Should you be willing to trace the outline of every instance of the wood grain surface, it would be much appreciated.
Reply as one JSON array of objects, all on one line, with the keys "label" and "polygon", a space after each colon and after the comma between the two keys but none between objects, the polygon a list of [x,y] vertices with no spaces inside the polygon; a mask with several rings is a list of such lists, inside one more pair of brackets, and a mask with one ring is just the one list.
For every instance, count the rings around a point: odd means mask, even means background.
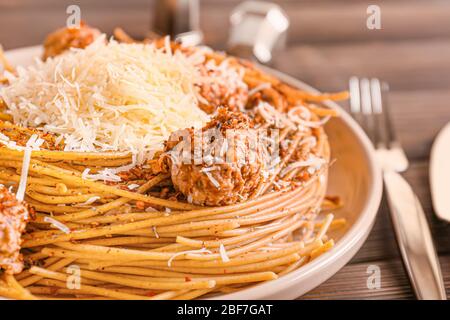
[{"label": "wood grain surface", "polygon": [[[435,0],[428,1],[410,0],[369,1],[361,0],[283,0],[278,2],[287,12],[291,21],[287,48],[276,55],[273,67],[302,80],[324,91],[329,91],[346,89],[349,77],[353,75],[379,78],[389,82],[392,91],[390,95],[394,121],[401,141],[412,163],[405,176],[419,196],[427,215],[439,254],[448,295],[450,291],[450,225],[437,220],[432,209],[428,178],[428,166],[430,147],[437,133],[450,119],[450,2]],[[6,49],[39,44],[48,32],[64,24],[66,17],[65,8],[70,4],[81,5],[82,19],[110,34],[115,26],[121,26],[131,34],[138,37],[146,34],[151,27],[153,0],[99,0],[95,1],[53,0],[0,0],[0,42]],[[348,265],[322,285],[305,295],[300,299],[413,299],[414,295],[400,259],[386,204],[383,200],[376,224],[365,245]],[[201,0],[201,23],[208,45],[218,49],[226,48],[230,12],[240,2],[233,0]],[[381,9],[382,30],[367,30],[366,25],[366,9],[369,4],[378,4]],[[377,265],[381,271],[381,288],[373,290],[367,288],[367,268],[371,265]]]}]

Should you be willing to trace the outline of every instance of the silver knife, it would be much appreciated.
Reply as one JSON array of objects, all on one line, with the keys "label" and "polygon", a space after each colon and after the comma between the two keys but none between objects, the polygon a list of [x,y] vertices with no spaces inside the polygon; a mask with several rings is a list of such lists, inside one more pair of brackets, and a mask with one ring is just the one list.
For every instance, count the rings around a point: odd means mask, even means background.
[{"label": "silver knife", "polygon": [[433,206],[436,214],[440,219],[450,222],[450,123],[448,123],[441,131],[438,135],[432,147],[430,163],[430,182]]}]

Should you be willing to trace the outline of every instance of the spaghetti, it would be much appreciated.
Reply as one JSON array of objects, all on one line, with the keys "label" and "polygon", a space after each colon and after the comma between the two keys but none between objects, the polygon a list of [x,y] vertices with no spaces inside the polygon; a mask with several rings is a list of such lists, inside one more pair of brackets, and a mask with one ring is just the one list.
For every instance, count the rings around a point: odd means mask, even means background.
[{"label": "spaghetti", "polygon": [[[5,142],[0,149],[0,183],[17,190],[22,180],[21,169],[28,165],[25,200],[35,213],[22,237],[21,251],[25,264],[24,271],[14,275],[4,271],[0,283],[0,296],[18,299],[188,299],[240,290],[261,282],[273,280],[300,267],[332,248],[335,242],[326,235],[329,228],[340,227],[345,221],[320,214],[323,203],[328,210],[339,205],[332,198],[324,201],[330,156],[330,149],[323,127],[326,118],[336,116],[336,112],[319,106],[321,100],[346,98],[346,94],[316,95],[297,90],[245,62],[210,51],[201,52],[205,60],[200,63],[207,81],[196,84],[201,94],[199,105],[212,106],[224,105],[234,112],[245,114],[257,128],[279,129],[280,156],[245,197],[241,194],[225,205],[205,205],[195,201],[195,195],[183,193],[174,185],[173,172],[160,167],[159,152],[143,163],[135,164],[132,151],[63,151],[64,142],[54,143],[58,136],[35,128],[25,128],[11,122],[7,102],[0,123],[0,131]],[[206,176],[204,192],[214,193],[215,184],[211,177],[221,186],[220,171],[212,167],[200,170]],[[23,147],[32,135],[38,135],[42,143],[40,147],[28,151]],[[214,85],[224,79],[227,71],[226,84],[240,74],[242,82],[236,83],[231,92],[222,91],[229,85]],[[170,51],[191,55],[196,49],[169,43]],[[116,181],[95,179],[95,174],[112,172],[120,178]],[[167,42],[157,39],[150,44],[168,52]],[[78,270],[79,286],[72,286],[73,269]],[[29,164],[24,163],[25,152],[30,153]]]}]

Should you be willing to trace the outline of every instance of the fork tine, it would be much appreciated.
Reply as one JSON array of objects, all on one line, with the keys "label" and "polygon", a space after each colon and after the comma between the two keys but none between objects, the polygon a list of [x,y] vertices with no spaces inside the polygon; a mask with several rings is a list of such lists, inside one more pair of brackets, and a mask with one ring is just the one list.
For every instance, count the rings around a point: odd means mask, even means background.
[{"label": "fork tine", "polygon": [[361,92],[361,109],[363,114],[368,115],[372,113],[371,98],[370,87],[370,83],[368,79],[367,78],[363,78],[360,82]]},{"label": "fork tine", "polygon": [[362,121],[363,123],[363,127],[374,145],[377,144],[375,140],[377,135],[376,132],[377,129],[375,125],[374,120],[372,108],[372,99],[371,94],[370,81],[366,78],[360,79],[361,103],[361,109],[363,117]]},{"label": "fork tine", "polygon": [[391,120],[389,111],[389,105],[387,100],[387,96],[389,88],[387,84],[375,78],[370,79],[364,78],[360,80],[355,76],[350,78],[349,82],[350,94],[350,110],[353,116],[369,137],[375,147],[379,151],[383,150],[396,159],[394,163],[389,164],[396,172],[402,172],[408,168],[408,160],[404,151],[397,140]]},{"label": "fork tine", "polygon": [[409,164],[406,155],[404,151],[401,147],[400,143],[397,139],[393,124],[391,120],[390,107],[388,100],[388,96],[389,86],[384,81],[381,85],[382,113],[382,117],[387,137],[386,139],[387,143],[387,148],[396,155],[396,171],[401,172],[407,169]]},{"label": "fork tine", "polygon": [[376,78],[372,78],[370,82],[371,86],[372,106],[372,107],[374,114],[380,114],[382,113],[381,88],[380,81]]},{"label": "fork tine", "polygon": [[372,101],[372,112],[373,110],[375,132],[374,143],[377,148],[385,148],[388,143],[388,129],[384,117],[384,113],[382,101],[383,100],[380,82],[377,78],[372,78],[370,81],[370,86]]},{"label": "fork tine", "polygon": [[358,78],[359,77],[354,76],[352,77],[351,77],[349,81],[350,99],[350,111],[353,116],[353,117],[364,130],[366,130],[363,118],[361,107],[361,99],[360,82]]},{"label": "fork tine", "polygon": [[390,106],[388,98],[389,86],[386,82],[382,82],[381,87],[382,102],[384,114],[384,119],[385,125],[387,129],[387,137],[388,145],[389,147],[398,146],[400,145],[397,138],[391,119],[391,113]]},{"label": "fork tine", "polygon": [[361,113],[360,96],[359,80],[357,77],[353,76],[354,77],[351,77],[349,81],[350,97],[350,107],[351,113],[356,114]]}]

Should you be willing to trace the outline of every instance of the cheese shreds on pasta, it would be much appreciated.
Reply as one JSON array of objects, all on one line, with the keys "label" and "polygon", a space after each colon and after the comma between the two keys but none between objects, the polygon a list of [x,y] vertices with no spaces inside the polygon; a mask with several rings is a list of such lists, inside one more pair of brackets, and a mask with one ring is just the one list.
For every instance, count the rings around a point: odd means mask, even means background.
[{"label": "cheese shreds on pasta", "polygon": [[101,36],[93,43],[85,49],[74,49],[62,55],[42,61],[37,61],[30,67],[17,69],[18,75],[11,79],[10,85],[1,89],[0,96],[6,103],[8,107],[7,113],[13,117],[15,123],[27,127],[39,127],[64,139],[65,151],[129,151],[137,155],[137,163],[141,163],[163,147],[162,143],[175,130],[192,127],[200,128],[208,121],[208,117],[198,106],[198,96],[194,84],[202,80],[198,69],[191,58],[179,52],[172,52],[157,48],[151,44],[121,44],[111,39],[107,44],[105,36]]},{"label": "cheese shreds on pasta", "polygon": [[219,251],[222,261],[226,263],[227,262],[231,261],[230,260],[228,256],[225,248],[223,244],[221,242],[219,249]]},{"label": "cheese shreds on pasta", "polygon": [[39,147],[43,144],[44,140],[40,138],[34,133],[29,139],[26,144],[24,151],[23,161],[22,163],[21,174],[18,189],[15,197],[19,200],[24,200],[27,182],[29,167],[31,159],[31,154],[33,150],[39,150]]},{"label": "cheese shreds on pasta", "polygon": [[70,228],[66,226],[66,225],[51,217],[47,216],[45,217],[44,218],[44,222],[49,223],[54,227],[62,231],[63,233],[68,234],[70,233]]},{"label": "cheese shreds on pasta", "polygon": [[175,258],[179,256],[183,256],[187,254],[202,253],[207,253],[212,254],[212,252],[211,251],[206,249],[207,248],[200,248],[202,249],[194,250],[190,250],[178,252],[171,256],[169,260],[167,262],[168,267],[171,267],[172,262]]}]

